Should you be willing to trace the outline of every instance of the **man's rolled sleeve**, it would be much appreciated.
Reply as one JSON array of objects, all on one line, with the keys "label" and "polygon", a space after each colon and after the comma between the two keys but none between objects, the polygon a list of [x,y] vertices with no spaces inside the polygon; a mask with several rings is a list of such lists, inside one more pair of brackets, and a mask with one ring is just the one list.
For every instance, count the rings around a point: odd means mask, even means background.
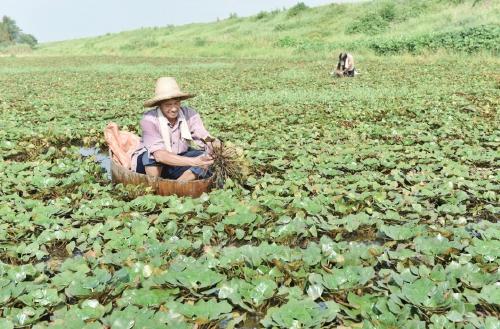
[{"label": "man's rolled sleeve", "polygon": [[193,139],[200,147],[204,147],[205,146],[203,142],[201,140],[206,138],[211,135],[209,133],[204,126],[204,125],[199,114],[194,115],[188,119],[188,125],[190,128],[191,135]]},{"label": "man's rolled sleeve", "polygon": [[164,143],[158,126],[156,122],[152,121],[150,117],[146,117],[141,120],[140,124],[142,131],[142,135],[144,147],[147,149],[148,153],[150,159],[154,159],[153,153],[159,150],[167,150]]}]

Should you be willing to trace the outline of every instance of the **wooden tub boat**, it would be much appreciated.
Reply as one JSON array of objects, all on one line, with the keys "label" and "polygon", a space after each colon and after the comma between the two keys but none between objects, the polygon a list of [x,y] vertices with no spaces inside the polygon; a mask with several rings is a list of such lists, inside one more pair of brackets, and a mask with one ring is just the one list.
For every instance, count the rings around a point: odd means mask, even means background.
[{"label": "wooden tub boat", "polygon": [[213,177],[206,178],[206,179],[184,182],[141,174],[134,172],[120,165],[120,164],[113,160],[113,156],[110,151],[111,167],[111,175],[113,183],[120,183],[125,184],[150,186],[156,194],[163,195],[172,195],[198,197],[203,193],[210,191],[213,181]]}]

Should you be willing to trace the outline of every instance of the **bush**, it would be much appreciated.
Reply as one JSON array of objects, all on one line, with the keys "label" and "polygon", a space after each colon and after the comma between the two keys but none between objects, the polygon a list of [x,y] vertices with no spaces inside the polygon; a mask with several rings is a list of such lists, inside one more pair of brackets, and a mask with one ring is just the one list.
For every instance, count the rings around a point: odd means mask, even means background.
[{"label": "bush", "polygon": [[289,36],[285,36],[287,37],[282,38],[277,41],[275,45],[278,47],[283,48],[289,48],[296,47],[298,43],[296,40]]},{"label": "bush", "polygon": [[[401,21],[402,20],[406,19],[406,15],[398,13],[396,5],[392,2],[386,2],[381,4],[381,6],[378,10],[369,13],[357,19],[347,26],[346,31],[347,34],[360,33],[372,34],[377,34],[387,30],[391,22],[398,20],[399,17]],[[404,12],[411,11],[411,8],[405,8]]]},{"label": "bush", "polygon": [[296,16],[302,12],[308,9],[308,5],[307,7],[303,2],[299,2],[294,6],[289,9],[287,13],[287,17],[292,17]]},{"label": "bush", "polygon": [[391,22],[395,20],[396,16],[396,7],[394,3],[392,2],[388,3],[386,3],[380,10],[379,12],[380,16],[383,20],[387,22]]},{"label": "bush", "polygon": [[129,43],[124,44],[120,46],[119,45],[119,50],[124,52],[128,52],[132,51],[136,49],[135,44],[136,43],[132,43],[128,42]]},{"label": "bush", "polygon": [[300,28],[300,25],[293,23],[294,24],[288,23],[290,24],[279,24],[275,25],[274,29],[272,30],[277,31],[283,31],[290,30],[298,28]]},{"label": "bush", "polygon": [[10,44],[14,44],[29,45],[32,49],[38,44],[37,40],[33,35],[23,33],[21,29],[19,28],[14,20],[7,16],[3,16],[2,20],[0,22],[0,43],[5,44],[3,45]]},{"label": "bush", "polygon": [[154,48],[159,46],[159,45],[158,41],[152,38],[148,38],[150,39],[146,39],[140,44],[141,48]]},{"label": "bush", "polygon": [[194,45],[197,47],[202,47],[206,45],[207,44],[207,40],[204,38],[200,37],[196,37],[194,41]]},{"label": "bush", "polygon": [[254,17],[258,20],[260,20],[266,18],[268,15],[269,14],[265,11],[261,11]]},{"label": "bush", "polygon": [[415,54],[427,49],[432,50],[445,49],[462,52],[471,53],[477,51],[484,50],[491,51],[497,54],[499,53],[500,37],[500,27],[496,25],[485,25],[481,26],[460,30],[441,33],[421,35],[409,38],[381,40],[370,43],[368,46],[378,54],[394,54],[406,52]]},{"label": "bush", "polygon": [[400,9],[396,16],[397,16],[395,20],[400,21],[404,21],[408,19],[417,17],[423,14],[431,9],[430,3],[427,1],[413,1],[409,3],[408,4],[408,5]]},{"label": "bush", "polygon": [[377,13],[371,13],[364,16],[358,20],[347,26],[346,31],[347,34],[360,33],[377,34],[386,30],[389,24],[386,20],[385,20]]},{"label": "bush", "polygon": [[29,34],[27,34],[21,33],[17,41],[20,44],[26,44],[33,48],[38,44],[37,39],[33,36]]},{"label": "bush", "polygon": [[275,46],[281,48],[289,48],[294,50],[298,52],[302,52],[315,51],[315,52],[328,50],[335,49],[332,45],[321,42],[310,41],[309,39],[295,39],[289,36],[287,36],[280,39],[275,42]]},{"label": "bush", "polygon": [[[135,38],[130,40],[126,43],[120,46],[119,48],[121,51],[128,52],[145,49],[150,48],[155,48],[160,46],[159,42],[152,37],[151,37],[143,39],[139,38]],[[96,44],[90,42],[87,42],[85,46],[88,49],[92,49],[95,45]]]},{"label": "bush", "polygon": [[273,30],[276,31],[282,31],[286,30],[286,26],[282,24],[277,24],[274,28]]}]

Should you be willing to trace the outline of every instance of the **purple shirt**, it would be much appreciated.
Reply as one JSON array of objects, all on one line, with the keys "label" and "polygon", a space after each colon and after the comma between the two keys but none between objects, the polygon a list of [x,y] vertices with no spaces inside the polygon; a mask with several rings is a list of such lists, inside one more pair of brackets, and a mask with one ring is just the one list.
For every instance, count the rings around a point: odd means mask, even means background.
[{"label": "purple shirt", "polygon": [[[164,143],[160,130],[159,123],[159,119],[157,115],[157,107],[144,113],[140,123],[142,131],[142,136],[141,141],[133,157],[132,162],[134,167],[138,155],[144,151],[144,149],[148,151],[150,159],[154,159],[153,153],[159,150],[167,150]],[[209,136],[208,132],[205,128],[199,114],[195,110],[182,105],[180,111],[182,111],[193,140],[196,144],[202,148],[204,148],[204,144],[201,140]],[[182,119],[178,118],[177,122],[172,126],[170,126],[170,134],[171,148],[173,153],[178,154],[185,152],[189,149],[190,141],[181,138],[181,134],[180,123]]]}]

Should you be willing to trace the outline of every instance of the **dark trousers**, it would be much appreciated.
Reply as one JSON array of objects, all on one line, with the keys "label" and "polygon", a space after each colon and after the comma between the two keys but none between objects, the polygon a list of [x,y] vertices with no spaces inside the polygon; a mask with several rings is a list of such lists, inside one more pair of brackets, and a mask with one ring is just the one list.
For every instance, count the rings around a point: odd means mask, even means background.
[{"label": "dark trousers", "polygon": [[[143,174],[145,174],[145,167],[152,166],[161,166],[162,168],[161,177],[168,179],[176,179],[180,177],[186,170],[190,170],[199,178],[203,179],[211,176],[211,172],[199,167],[183,166],[172,166],[157,162],[149,158],[148,152],[147,151],[137,157],[137,167],[136,172]],[[205,152],[200,150],[189,150],[177,155],[188,157],[197,157],[203,154]]]},{"label": "dark trousers", "polygon": [[355,69],[353,69],[353,70],[345,72],[344,71],[344,76],[350,77],[354,77],[355,75]]}]

